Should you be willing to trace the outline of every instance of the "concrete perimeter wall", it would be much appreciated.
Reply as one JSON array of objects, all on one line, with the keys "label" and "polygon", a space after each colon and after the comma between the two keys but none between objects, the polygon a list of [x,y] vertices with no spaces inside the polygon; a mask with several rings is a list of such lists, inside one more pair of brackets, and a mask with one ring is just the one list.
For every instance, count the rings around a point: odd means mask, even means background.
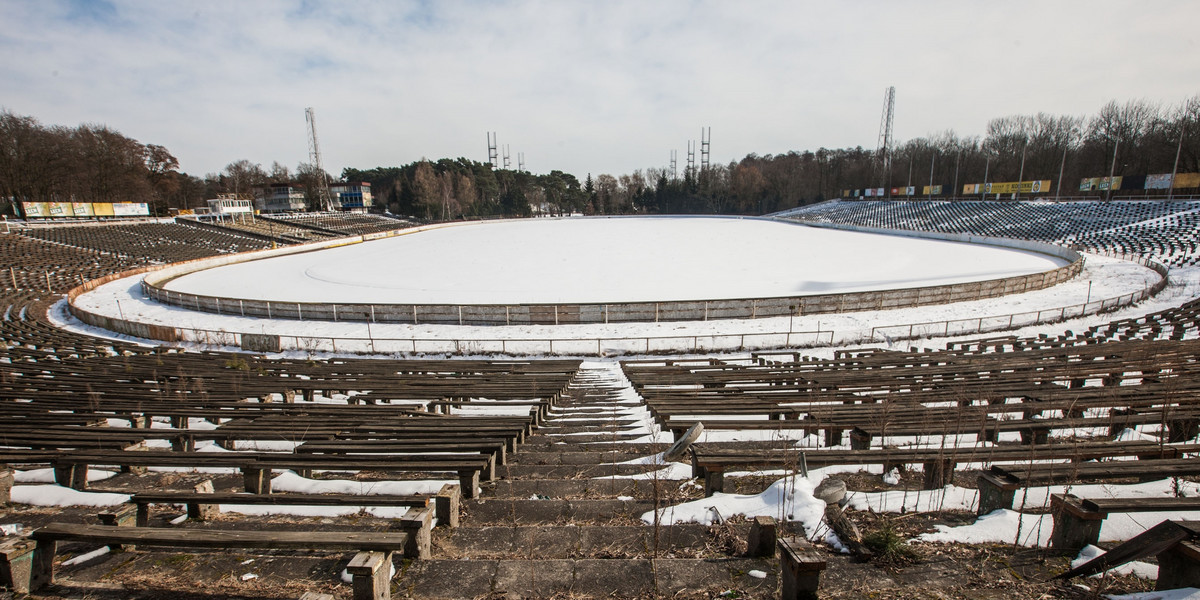
[{"label": "concrete perimeter wall", "polygon": [[408,235],[437,227],[458,226],[453,223],[218,257],[170,265],[148,274],[142,282],[143,293],[159,302],[205,312],[283,319],[483,325],[545,325],[631,322],[687,321],[757,318],[901,308],[982,299],[1046,288],[1075,277],[1083,267],[1083,258],[1074,250],[1047,243],[956,234],[901,231],[848,226],[816,225],[840,229],[981,244],[1038,252],[1067,260],[1070,264],[1041,273],[975,282],[890,290],[767,298],[603,304],[511,304],[507,305],[389,304],[348,304],[243,300],[168,291],[162,287],[171,280],[188,273],[224,265],[329,248],[397,235]]}]

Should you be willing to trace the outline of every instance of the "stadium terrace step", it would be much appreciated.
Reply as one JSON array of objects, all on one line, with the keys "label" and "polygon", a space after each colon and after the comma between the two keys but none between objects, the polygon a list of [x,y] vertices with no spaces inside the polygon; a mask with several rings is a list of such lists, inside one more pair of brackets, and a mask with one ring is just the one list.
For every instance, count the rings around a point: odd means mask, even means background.
[{"label": "stadium terrace step", "polygon": [[[646,479],[610,478],[602,479],[532,479],[500,480],[489,484],[487,497],[501,499],[527,499],[533,496],[563,499],[604,498],[615,498],[622,496],[643,499],[650,499],[654,497],[655,481]],[[677,482],[670,482],[667,489],[676,490],[679,486]],[[664,481],[659,480],[660,490]]]},{"label": "stadium terrace step", "polygon": [[463,501],[462,507],[464,514],[460,522],[460,526],[503,525],[523,525],[557,523],[568,523],[583,524],[587,523],[606,524],[615,520],[623,521],[629,525],[639,521],[641,515],[654,508],[654,500],[620,499],[573,500],[551,499],[492,499]]},{"label": "stadium terrace step", "polygon": [[519,465],[527,466],[548,465],[590,465],[619,463],[642,458],[645,454],[634,452],[624,452],[615,445],[609,445],[609,449],[592,451],[587,451],[587,445],[572,445],[569,450],[564,448],[561,452],[545,451],[534,451],[522,452],[510,458],[509,464],[514,466]]},{"label": "stadium terrace step", "polygon": [[[733,590],[738,596],[774,597],[778,584],[778,566],[772,561],[761,559],[731,558],[719,559],[660,559],[606,559],[558,560],[430,560],[414,562],[397,580],[400,590],[394,597],[427,599],[489,597],[574,597],[581,598],[670,596],[681,589],[713,598]],[[765,573],[767,577],[761,579],[750,576],[751,570]]]},{"label": "stadium terrace step", "polygon": [[539,434],[549,436],[565,436],[581,434],[620,435],[645,435],[645,428],[640,424],[628,424],[624,425],[613,423],[594,422],[590,423],[566,423],[561,426],[551,426],[538,428]]},{"label": "stadium terrace step", "polygon": [[[642,433],[635,434],[607,433],[595,433],[581,432],[581,433],[550,435],[545,436],[537,435],[531,437],[534,441],[548,440],[552,442],[559,442],[579,444],[590,443],[621,442],[627,442],[644,438],[648,434]],[[663,436],[664,440],[664,447],[670,444],[669,434]]]},{"label": "stadium terrace step", "polygon": [[602,464],[594,463],[590,465],[508,465],[497,467],[496,472],[499,478],[516,480],[523,479],[570,479],[641,475],[662,468],[661,466],[636,464],[627,465],[617,464]]},{"label": "stadium terrace step", "polygon": [[[598,526],[573,524],[564,526],[541,525],[528,527],[503,525],[476,527],[461,527],[450,533],[438,533],[434,539],[434,551],[437,558],[506,559],[527,559],[532,556],[543,559],[596,558],[645,558],[653,556],[656,534],[653,528],[640,525],[614,525]],[[720,554],[714,551],[719,544],[708,526],[693,524],[660,526],[657,536],[659,554],[676,557],[713,558]],[[735,528],[736,535],[742,540],[748,536],[749,524]]]}]

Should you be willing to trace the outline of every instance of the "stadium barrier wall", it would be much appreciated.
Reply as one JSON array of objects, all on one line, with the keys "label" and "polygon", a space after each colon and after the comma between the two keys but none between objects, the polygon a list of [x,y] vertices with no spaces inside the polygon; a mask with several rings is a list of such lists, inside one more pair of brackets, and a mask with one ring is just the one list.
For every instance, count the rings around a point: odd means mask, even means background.
[{"label": "stadium barrier wall", "polygon": [[474,326],[591,324],[630,322],[703,321],[714,319],[746,319],[902,308],[983,299],[1047,288],[1075,277],[1083,268],[1083,257],[1071,249],[1047,243],[976,236],[836,226],[831,228],[1006,247],[1050,255],[1068,261],[1067,265],[1044,272],[983,281],[902,289],[784,297],[630,303],[522,304],[379,304],[290,302],[238,299],[170,291],[163,287],[173,279],[193,272],[225,265],[318,250],[397,235],[409,235],[434,228],[466,225],[462,223],[449,223],[274,249],[197,260],[170,265],[146,276],[142,283],[143,294],[159,302],[202,312],[281,319],[382,322],[393,323],[470,325]]},{"label": "stadium barrier wall", "polygon": [[[148,324],[92,313],[68,303],[68,311],[85,323],[127,335],[175,343],[194,343],[209,347],[239,348],[254,352],[302,351],[408,355],[433,354],[473,355],[544,355],[607,356],[697,352],[738,351],[812,347],[961,335],[972,335],[1060,321],[1064,319],[1112,311],[1138,302],[1156,294],[1168,284],[1167,267],[1141,257],[1107,253],[1111,256],[1139,262],[1162,275],[1159,281],[1140,291],[1086,303],[1027,312],[954,320],[872,327],[870,331],[836,331],[832,330],[633,337],[463,339],[429,338],[382,338],[370,336],[369,322],[367,328],[368,337],[329,337],[270,334],[174,327]],[[162,267],[146,267],[111,275],[85,283],[67,293],[69,300],[111,281],[153,271]]]}]

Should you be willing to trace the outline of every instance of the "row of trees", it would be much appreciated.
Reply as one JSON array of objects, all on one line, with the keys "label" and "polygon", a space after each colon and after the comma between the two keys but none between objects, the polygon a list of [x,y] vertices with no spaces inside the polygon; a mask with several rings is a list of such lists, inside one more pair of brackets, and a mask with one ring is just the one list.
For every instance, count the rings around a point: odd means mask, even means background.
[{"label": "row of trees", "polygon": [[444,220],[458,218],[474,218],[498,215],[525,216],[535,213],[552,213],[595,212],[588,207],[594,185],[589,178],[584,185],[574,175],[555,170],[541,176],[524,171],[493,169],[491,165],[462,158],[433,161],[423,160],[398,167],[380,167],[368,170],[349,168],[343,169],[342,178],[347,181],[363,181],[371,183],[375,203],[394,213],[409,215],[428,220]]},{"label": "row of trees", "polygon": [[[959,136],[951,130],[898,144],[884,162],[877,151],[860,147],[746,156],[742,160],[677,175],[657,167],[620,175],[587,175],[583,182],[571,174],[555,171],[542,175],[503,169],[464,158],[417,161],[400,167],[344,168],[343,180],[371,182],[377,206],[395,213],[433,220],[541,213],[627,214],[634,213],[768,213],[836,197],[845,189],[937,185],[956,195],[966,183],[1051,179],[1064,195],[1076,195],[1082,177],[1172,172],[1178,150],[1179,172],[1200,172],[1200,95],[1173,106],[1139,100],[1108,103],[1093,117],[1042,114],[1001,117],[990,121],[983,136]],[[277,182],[302,187],[312,201],[323,173],[302,162],[294,172],[276,162],[267,170],[247,160],[232,161],[222,172],[199,178],[178,171],[179,163],[164,147],[135,141],[103,125],[44,126],[31,118],[0,111],[0,199],[43,201],[151,202],[156,214],[165,214],[167,208],[192,208],[221,193],[248,197],[256,186]]]},{"label": "row of trees", "polygon": [[990,120],[983,136],[958,136],[953,130],[910,140],[893,148],[886,162],[877,151],[862,148],[826,149],[762,156],[751,154],[741,160],[677,175],[662,168],[651,168],[624,175],[588,175],[581,186],[573,176],[556,171],[546,175],[492,169],[489,165],[464,159],[415,162],[401,167],[343,170],[344,179],[371,181],[377,201],[395,212],[431,219],[527,214],[531,210],[593,214],[663,213],[767,213],[837,197],[846,189],[940,185],[946,195],[959,195],[964,184],[1049,178],[1064,196],[1079,195],[1078,184],[1081,178],[1114,175],[1171,173],[1179,149],[1179,172],[1200,172],[1200,100],[1200,95],[1174,107],[1143,101],[1109,102],[1093,118],[1045,114],[1009,116]]},{"label": "row of trees", "polygon": [[316,169],[305,163],[300,164],[294,174],[285,166],[275,162],[269,172],[247,160],[232,161],[222,172],[199,178],[179,171],[179,161],[162,145],[140,143],[104,125],[84,124],[76,127],[46,126],[33,117],[0,110],[0,211],[18,217],[16,202],[147,202],[153,215],[166,215],[170,208],[182,209],[203,206],[205,200],[223,193],[252,198],[254,187],[270,183],[285,183],[303,187],[309,196],[316,198],[316,186],[320,179]]},{"label": "row of trees", "polygon": [[143,144],[105,126],[84,124],[76,127],[44,126],[32,117],[16,115],[7,110],[0,112],[0,199],[7,203],[14,201],[144,202],[168,199],[181,191],[177,160],[164,146]]}]

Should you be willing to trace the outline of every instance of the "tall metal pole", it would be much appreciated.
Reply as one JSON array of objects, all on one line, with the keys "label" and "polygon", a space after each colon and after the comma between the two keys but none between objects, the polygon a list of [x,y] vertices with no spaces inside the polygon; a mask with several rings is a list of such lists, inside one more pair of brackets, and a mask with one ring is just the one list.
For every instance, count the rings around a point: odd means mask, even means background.
[{"label": "tall metal pole", "polygon": [[957,186],[959,177],[959,168],[962,152],[961,147],[956,157],[955,169],[954,182],[951,192],[952,197],[958,194],[957,190],[958,190]]},{"label": "tall metal pole", "polygon": [[981,188],[981,200],[986,200],[987,186],[990,164],[990,156],[987,156],[985,163],[985,175],[983,184]]},{"label": "tall metal pole", "polygon": [[931,157],[931,162],[929,183],[928,192],[928,199],[932,199],[933,188],[934,170],[937,152],[936,154],[936,150]]},{"label": "tall metal pole", "polygon": [[1173,197],[1173,189],[1179,161],[1184,135],[1185,128],[1181,123],[1181,130],[1172,172],[1167,200],[1171,201]]},{"label": "tall metal pole", "polygon": [[1065,166],[1065,162],[1069,146],[1065,146],[1062,160],[1060,164],[1060,171],[1058,177],[1058,182],[1056,190],[1055,202],[1060,199],[1062,181],[1064,173]]},{"label": "tall metal pole", "polygon": [[1027,146],[1027,140],[1023,147],[1018,180],[1016,190],[1013,196],[1014,200],[1019,199],[1020,192],[1023,179],[1023,174],[1025,162]]},{"label": "tall metal pole", "polygon": [[1115,166],[1119,144],[1119,139],[1115,141],[1112,162],[1110,168],[1110,174],[1108,178],[1108,183],[1106,191],[1106,201],[1111,200],[1111,193],[1114,183],[1113,179],[1115,174]]}]

